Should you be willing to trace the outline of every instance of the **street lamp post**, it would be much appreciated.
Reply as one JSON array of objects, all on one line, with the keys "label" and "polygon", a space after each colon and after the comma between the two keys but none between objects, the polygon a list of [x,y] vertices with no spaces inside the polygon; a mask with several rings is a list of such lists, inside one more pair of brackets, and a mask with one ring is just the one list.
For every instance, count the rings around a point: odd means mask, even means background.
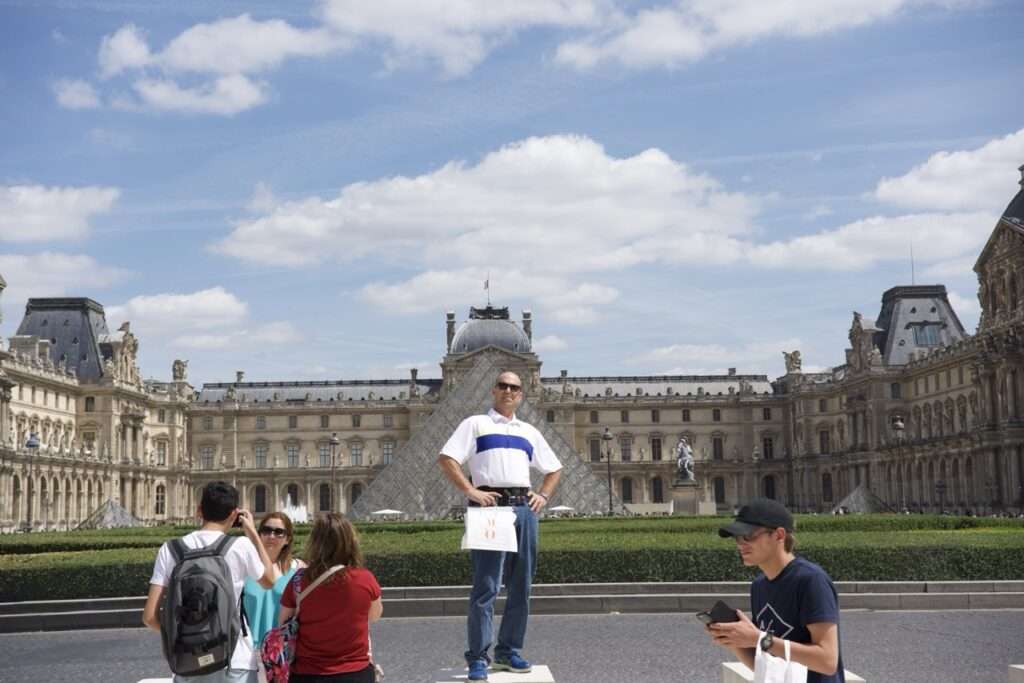
[{"label": "street lamp post", "polygon": [[29,475],[28,479],[27,518],[23,528],[24,531],[28,532],[32,530],[32,517],[34,498],[34,457],[36,450],[40,447],[40,442],[35,432],[30,432],[27,440],[25,446],[28,451],[29,463]]},{"label": "street lamp post", "polygon": [[605,427],[602,438],[606,445],[605,449],[607,474],[608,498],[608,512],[610,517],[614,514],[613,501],[613,492],[611,466],[611,442],[615,439],[611,433],[609,428]]},{"label": "street lamp post", "polygon": [[336,487],[336,454],[337,448],[340,444],[340,441],[337,437],[337,433],[333,433],[329,441],[331,454],[331,473],[330,506],[332,511],[336,511],[335,499],[336,495],[335,491]]},{"label": "street lamp post", "polygon": [[[892,421],[892,428],[895,434],[897,450],[897,467],[903,472],[902,453],[902,449],[905,432],[905,424],[901,415],[896,415]],[[906,511],[905,490],[908,483],[904,481],[901,475],[898,480],[900,484],[900,512]]]}]

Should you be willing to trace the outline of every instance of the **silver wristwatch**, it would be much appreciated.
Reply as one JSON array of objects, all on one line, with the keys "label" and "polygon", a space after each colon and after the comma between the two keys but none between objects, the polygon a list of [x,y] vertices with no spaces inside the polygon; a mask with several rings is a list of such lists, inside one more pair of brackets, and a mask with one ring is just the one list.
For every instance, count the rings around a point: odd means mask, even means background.
[{"label": "silver wristwatch", "polygon": [[770,632],[765,632],[759,641],[759,645],[760,649],[764,652],[769,652],[772,646],[773,642],[773,634]]}]

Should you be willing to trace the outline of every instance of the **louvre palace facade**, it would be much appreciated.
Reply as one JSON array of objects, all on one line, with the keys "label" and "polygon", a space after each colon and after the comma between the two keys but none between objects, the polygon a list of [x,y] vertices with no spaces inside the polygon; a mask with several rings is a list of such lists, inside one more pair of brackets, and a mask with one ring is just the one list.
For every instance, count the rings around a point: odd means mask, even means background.
[{"label": "louvre palace facade", "polygon": [[692,447],[700,496],[723,513],[755,494],[777,498],[799,511],[828,511],[856,491],[882,509],[987,513],[1024,511],[1024,187],[995,226],[976,263],[982,317],[973,335],[963,328],[942,286],[897,286],[885,291],[874,320],[854,312],[844,359],[829,372],[802,372],[799,350],[785,350],[786,374],[777,378],[739,373],[699,376],[575,376],[564,370],[548,373],[532,349],[534,320],[527,310],[515,321],[506,308],[474,308],[461,323],[449,312],[439,333],[441,377],[372,380],[247,382],[240,371],[231,382],[190,385],[185,361],[176,361],[167,381],[142,380],[136,363],[140,345],[128,323],[111,333],[100,304],[83,298],[30,299],[16,333],[0,350],[0,530],[73,528],[106,500],[114,500],[146,524],[192,519],[200,487],[215,477],[235,482],[246,505],[259,514],[292,503],[308,510],[350,510],[385,470],[437,458],[415,437],[459,386],[480,354],[501,354],[502,365],[521,373],[532,412],[567,445],[559,457],[580,459],[597,479],[611,479],[615,512],[668,512],[676,476],[676,445],[684,435]]}]

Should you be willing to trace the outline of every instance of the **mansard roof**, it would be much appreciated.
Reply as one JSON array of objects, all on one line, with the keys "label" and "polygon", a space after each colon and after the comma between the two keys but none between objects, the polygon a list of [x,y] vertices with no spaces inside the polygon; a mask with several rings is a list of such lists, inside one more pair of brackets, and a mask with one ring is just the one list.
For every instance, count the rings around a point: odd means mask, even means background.
[{"label": "mansard roof", "polygon": [[1019,169],[1022,175],[1020,182],[1021,188],[1007,206],[975,262],[974,271],[980,273],[981,269],[988,260],[990,253],[1000,236],[1001,231],[1005,229],[1012,231],[1024,238],[1024,164]]},{"label": "mansard roof", "polygon": [[1002,220],[1017,226],[1024,226],[1024,164],[1019,169],[1022,175],[1020,183],[1022,188],[1011,201],[1003,213]]},{"label": "mansard roof", "polygon": [[644,376],[586,376],[548,377],[542,378],[542,385],[548,388],[556,389],[566,382],[574,390],[579,389],[584,396],[597,397],[670,396],[697,396],[702,388],[705,395],[712,396],[719,394],[728,395],[730,390],[738,393],[741,389],[741,383],[748,384],[753,392],[758,394],[773,393],[772,386],[766,375],[733,375],[666,375]]},{"label": "mansard roof", "polygon": [[531,342],[525,332],[514,322],[509,319],[509,311],[507,307],[498,308],[490,305],[484,308],[471,307],[469,319],[462,324],[456,332],[452,341],[450,352],[454,354],[470,353],[491,346],[517,353],[527,353],[531,351]]},{"label": "mansard roof", "polygon": [[27,303],[25,315],[15,333],[19,336],[33,336],[50,341],[49,353],[54,364],[65,363],[82,382],[95,382],[104,376],[103,365],[106,358],[100,342],[110,337],[107,326],[103,306],[95,301],[87,298],[30,298]]},{"label": "mansard roof", "polygon": [[932,323],[940,324],[939,338],[941,346],[947,346],[963,339],[967,335],[950,303],[944,285],[895,286],[883,294],[881,311],[875,324],[874,343],[883,353],[883,363],[887,365],[903,365],[909,362],[913,354],[920,350],[935,348],[919,346],[915,340],[914,327]]}]

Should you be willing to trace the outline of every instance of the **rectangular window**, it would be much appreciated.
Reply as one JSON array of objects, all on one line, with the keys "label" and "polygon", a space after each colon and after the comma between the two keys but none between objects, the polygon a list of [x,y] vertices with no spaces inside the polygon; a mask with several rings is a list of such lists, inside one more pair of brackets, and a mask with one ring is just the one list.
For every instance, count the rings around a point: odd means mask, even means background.
[{"label": "rectangular window", "polygon": [[210,446],[203,446],[200,450],[200,465],[202,470],[213,470],[214,452],[214,447]]},{"label": "rectangular window", "polygon": [[915,344],[919,346],[937,346],[940,342],[940,324],[924,324],[913,326]]},{"label": "rectangular window", "polygon": [[84,412],[95,412],[95,397],[87,396],[85,399],[85,403]]},{"label": "rectangular window", "polygon": [[163,441],[157,441],[157,464],[161,466],[166,465],[167,455],[167,442]]},{"label": "rectangular window", "polygon": [[328,443],[322,443],[318,445],[319,461],[319,467],[331,467],[330,446]]},{"label": "rectangular window", "polygon": [[763,456],[765,460],[770,460],[774,459],[774,443],[772,437],[765,437],[762,442],[763,452]]},{"label": "rectangular window", "polygon": [[897,382],[890,384],[890,391],[891,399],[901,399],[901,384]]},{"label": "rectangular window", "polygon": [[632,446],[632,438],[622,438],[620,441],[620,446],[621,462],[631,462]]},{"label": "rectangular window", "polygon": [[362,466],[362,457],[363,445],[359,443],[354,443],[350,445],[351,460],[352,466]]},{"label": "rectangular window", "polygon": [[48,405],[48,390],[44,388],[43,392],[42,401],[44,407]]},{"label": "rectangular window", "polygon": [[821,414],[828,411],[828,400],[823,398],[824,399],[819,399],[818,410]]},{"label": "rectangular window", "polygon": [[959,366],[961,367],[958,367],[958,382],[959,386],[964,384],[964,371],[963,366]]},{"label": "rectangular window", "polygon": [[946,376],[946,384],[947,388],[951,388],[953,386],[952,377],[952,368],[947,369]]},{"label": "rectangular window", "polygon": [[724,460],[724,445],[722,437],[713,437],[712,441],[713,451],[713,460]]},{"label": "rectangular window", "polygon": [[287,462],[289,468],[295,468],[299,466],[299,448],[298,444],[291,443],[286,446]]},{"label": "rectangular window", "polygon": [[654,408],[651,412],[651,419],[652,423],[660,423],[660,410]]},{"label": "rectangular window", "polygon": [[383,465],[390,465],[393,461],[394,455],[395,443],[391,441],[384,441],[382,444]]},{"label": "rectangular window", "polygon": [[158,412],[158,422],[162,424],[166,423],[166,411],[163,409],[159,409]]},{"label": "rectangular window", "polygon": [[819,432],[819,452],[822,454],[826,454],[830,453],[830,434],[828,430],[823,430]]},{"label": "rectangular window", "polygon": [[267,464],[267,458],[268,446],[265,444],[257,444],[254,449],[255,459],[255,467],[260,468],[266,468]]},{"label": "rectangular window", "polygon": [[555,410],[546,410],[546,423],[555,423]]},{"label": "rectangular window", "polygon": [[288,429],[296,429],[298,425],[297,424],[297,420],[298,420],[297,416],[288,416]]},{"label": "rectangular window", "polygon": [[763,420],[768,421],[772,420],[772,409],[769,407],[765,407],[763,410]]},{"label": "rectangular window", "polygon": [[713,410],[713,421],[716,422],[721,422],[721,410],[716,408],[714,409]]},{"label": "rectangular window", "polygon": [[929,375],[930,376],[925,376],[924,380],[925,380],[924,384],[925,386],[924,387],[925,393],[929,393],[931,390],[931,376]]},{"label": "rectangular window", "polygon": [[589,440],[590,462],[601,462],[601,440],[597,438]]},{"label": "rectangular window", "polygon": [[266,416],[257,416],[255,420],[255,426],[257,430],[264,430],[266,427]]},{"label": "rectangular window", "polygon": [[621,410],[620,413],[620,421],[625,424],[629,422],[629,410]]},{"label": "rectangular window", "polygon": [[662,461],[662,439],[659,437],[653,437],[650,442],[651,444],[651,452],[653,461]]},{"label": "rectangular window", "polygon": [[320,415],[320,428],[325,429],[329,428],[329,415]]},{"label": "rectangular window", "polygon": [[31,389],[31,403],[35,405],[36,399],[36,387],[33,386]]},{"label": "rectangular window", "polygon": [[393,427],[393,415],[389,414],[385,414],[383,417],[383,427],[388,428]]},{"label": "rectangular window", "polygon": [[204,430],[213,430],[213,416],[204,416],[202,419],[202,426]]},{"label": "rectangular window", "polygon": [[361,416],[355,414],[351,416],[352,426],[354,428],[359,428],[361,425]]},{"label": "rectangular window", "polygon": [[683,409],[682,412],[682,421],[685,422],[690,422],[691,418],[690,409]]},{"label": "rectangular window", "polygon": [[598,411],[589,411],[589,420],[590,424],[598,424]]}]

